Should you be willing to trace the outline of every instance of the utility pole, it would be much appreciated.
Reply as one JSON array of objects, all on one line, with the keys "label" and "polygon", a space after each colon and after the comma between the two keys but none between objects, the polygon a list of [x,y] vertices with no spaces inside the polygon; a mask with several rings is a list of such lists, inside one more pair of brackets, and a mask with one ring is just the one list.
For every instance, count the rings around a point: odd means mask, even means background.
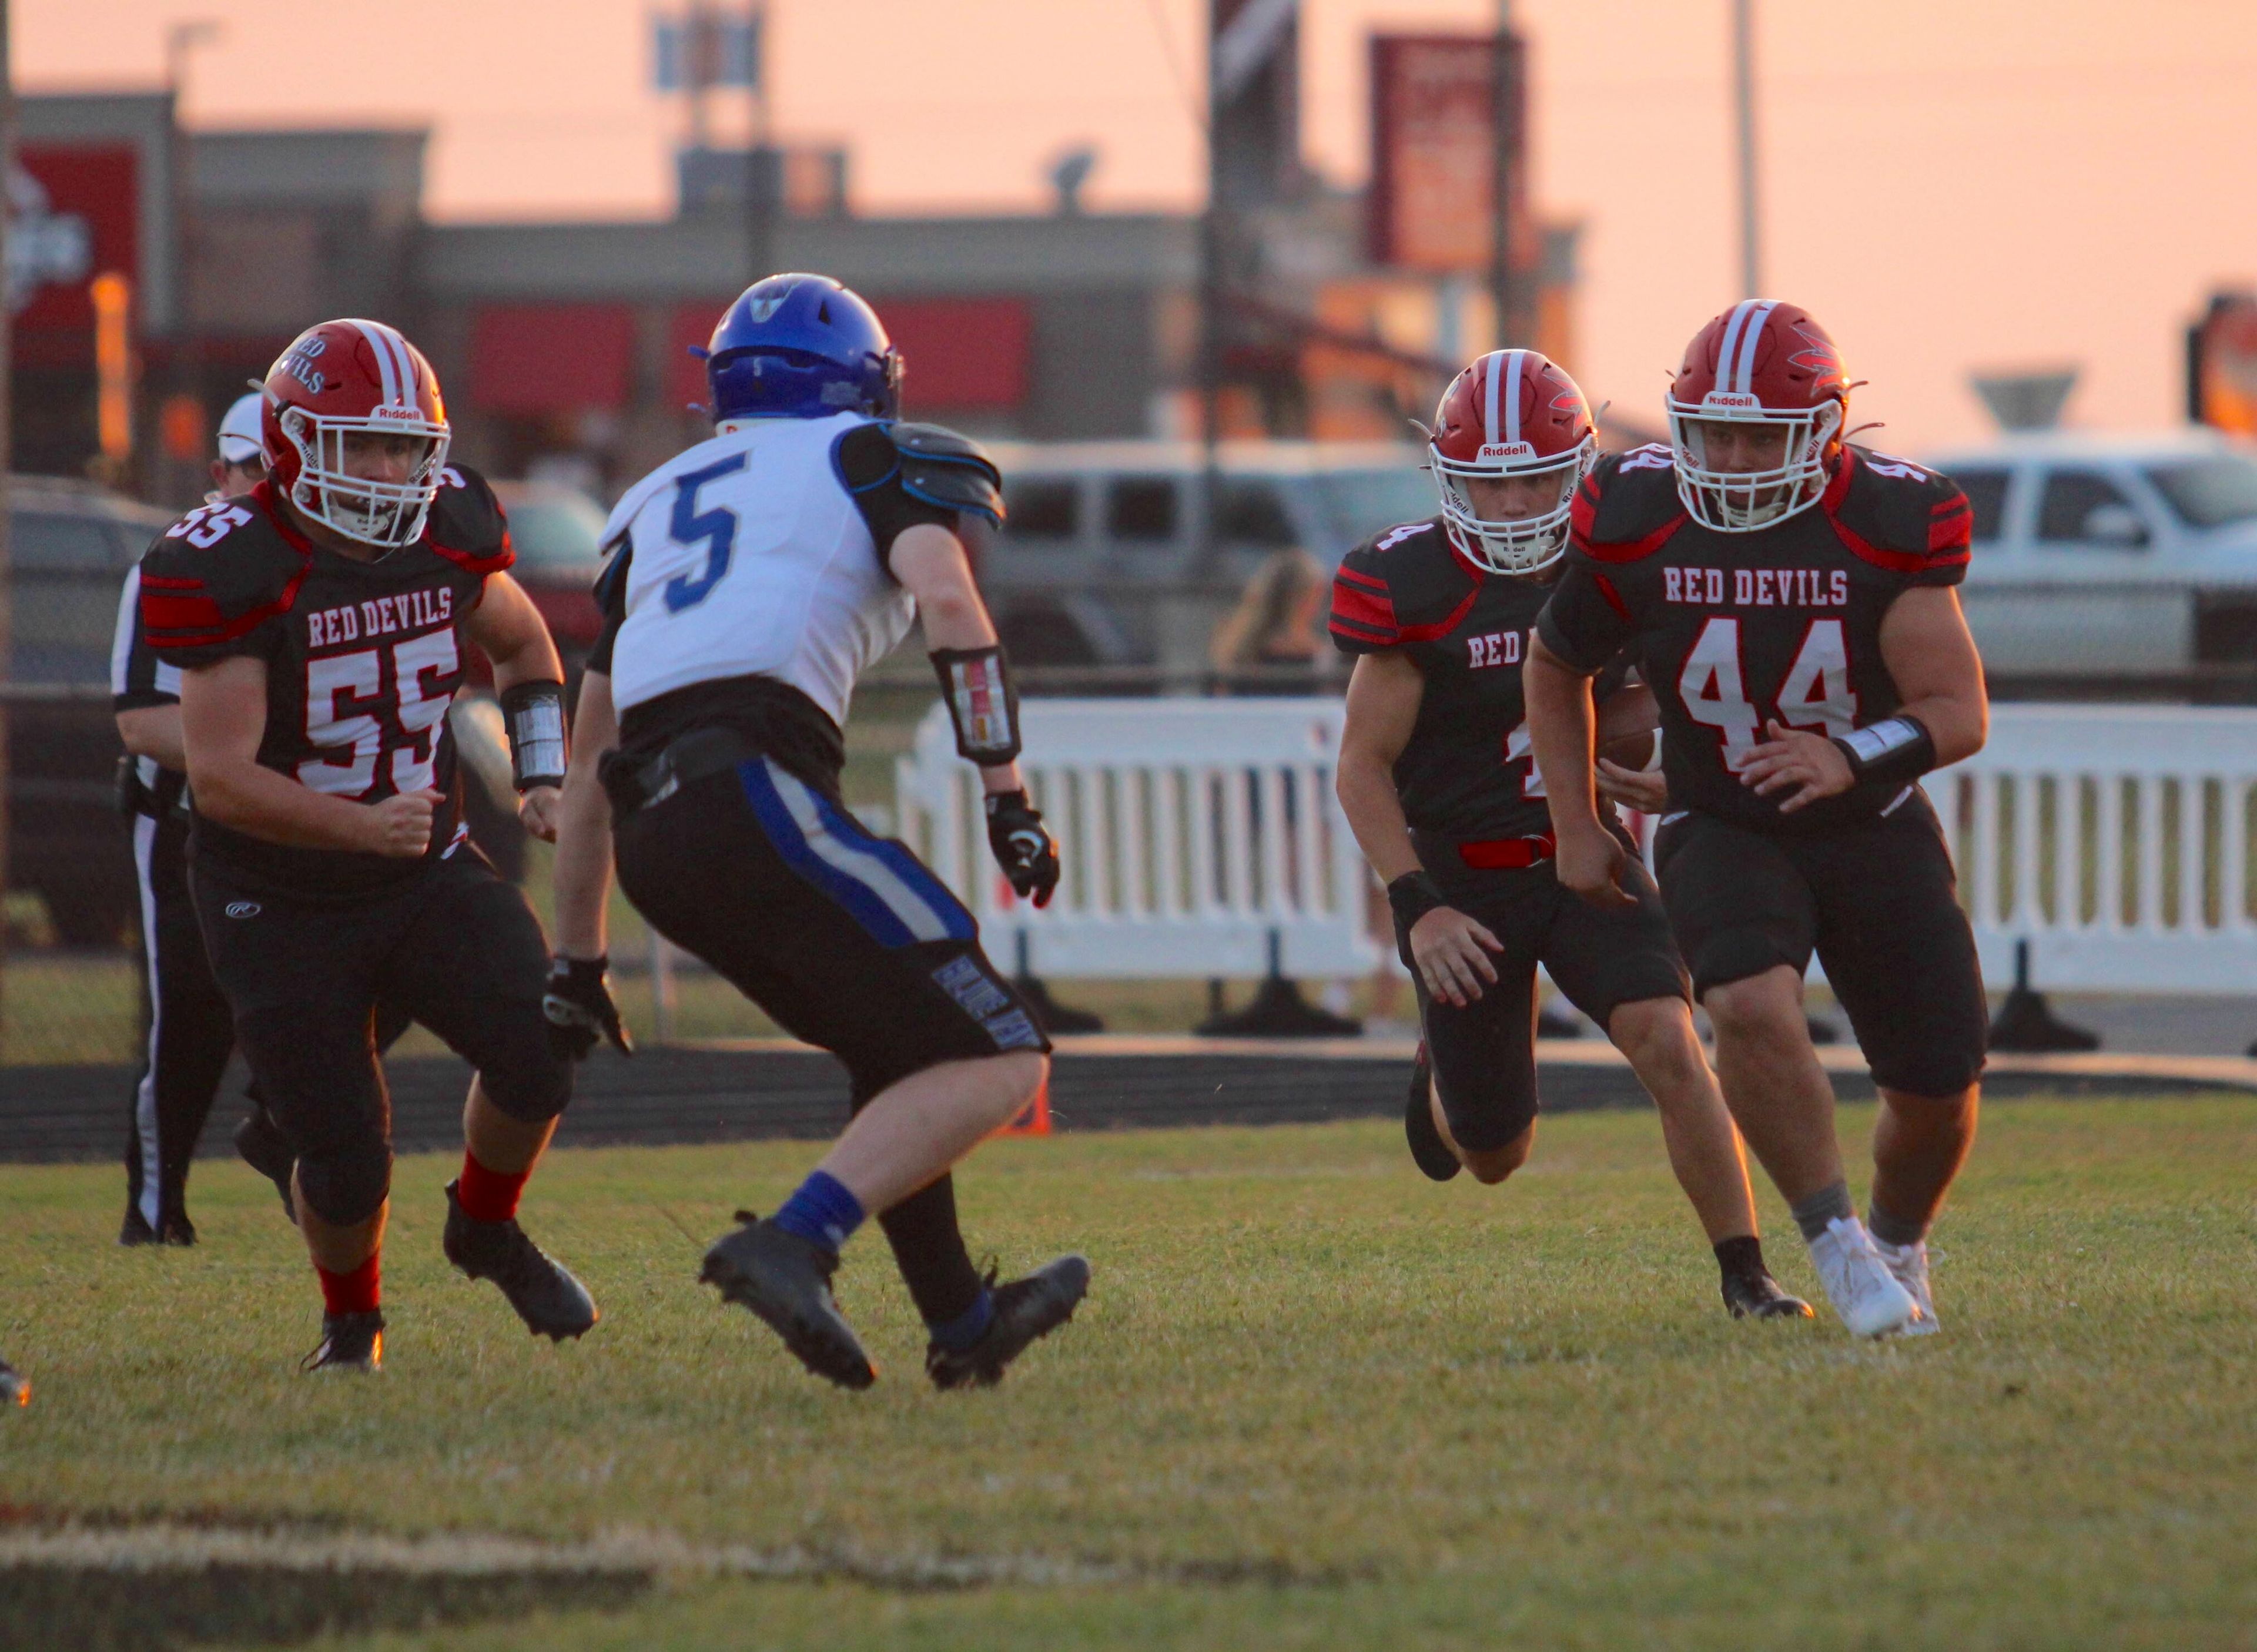
[{"label": "utility pole", "polygon": [[1520,43],[1513,27],[1513,0],[1497,0],[1490,95],[1493,138],[1489,276],[1495,347],[1531,346],[1531,306],[1525,293],[1514,234],[1524,201],[1525,122],[1521,104],[1523,84]]},{"label": "utility pole", "polygon": [[[7,887],[7,851],[10,838],[9,797],[8,702],[4,691],[11,682],[10,540],[10,475],[12,469],[11,421],[13,294],[0,276],[0,891]],[[0,0],[0,192],[12,178],[16,163],[16,107],[12,83],[11,25],[10,0]],[[5,272],[11,225],[4,193],[0,194],[0,272]],[[5,992],[4,929],[0,929],[0,997]]]},{"label": "utility pole", "polygon": [[1760,254],[1758,146],[1755,116],[1753,47],[1753,0],[1731,0],[1733,74],[1736,112],[1740,229],[1740,296],[1751,299],[1762,296]]}]

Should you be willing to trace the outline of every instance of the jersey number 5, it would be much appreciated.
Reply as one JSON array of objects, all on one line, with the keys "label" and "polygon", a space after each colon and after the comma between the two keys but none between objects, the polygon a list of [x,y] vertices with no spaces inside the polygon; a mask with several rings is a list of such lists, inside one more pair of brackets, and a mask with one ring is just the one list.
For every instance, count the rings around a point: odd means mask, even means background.
[{"label": "jersey number 5", "polygon": [[[1677,690],[1688,717],[1717,730],[1726,768],[1736,773],[1745,764],[1764,721],[1744,687],[1739,623],[1735,618],[1710,617],[1685,660]],[[1789,726],[1836,736],[1847,734],[1856,726],[1857,698],[1851,686],[1845,634],[1839,618],[1813,619],[1778,693],[1775,706],[1778,720]]]},{"label": "jersey number 5", "polygon": [[719,505],[700,512],[696,498],[703,485],[746,469],[749,455],[740,452],[725,460],[678,477],[669,526],[674,541],[686,547],[704,541],[707,550],[706,566],[699,575],[680,574],[667,582],[662,589],[669,612],[678,613],[704,601],[729,568],[739,519],[735,512]]}]

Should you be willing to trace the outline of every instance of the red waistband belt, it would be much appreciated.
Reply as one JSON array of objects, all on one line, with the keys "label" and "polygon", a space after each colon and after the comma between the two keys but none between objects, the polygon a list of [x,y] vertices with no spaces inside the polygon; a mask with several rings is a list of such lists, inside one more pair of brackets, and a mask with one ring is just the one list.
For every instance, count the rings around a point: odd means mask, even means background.
[{"label": "red waistband belt", "polygon": [[1530,837],[1464,842],[1457,845],[1457,852],[1466,867],[1477,870],[1523,869],[1554,858],[1556,839],[1550,833]]}]

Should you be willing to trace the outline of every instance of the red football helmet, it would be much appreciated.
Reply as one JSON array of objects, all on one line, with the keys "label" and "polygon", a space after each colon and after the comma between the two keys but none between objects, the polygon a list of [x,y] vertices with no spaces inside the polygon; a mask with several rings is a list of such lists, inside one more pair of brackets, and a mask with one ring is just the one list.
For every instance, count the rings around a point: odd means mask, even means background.
[{"label": "red football helmet", "polygon": [[1802,308],[1774,300],[1746,300],[1713,319],[1693,337],[1666,401],[1679,495],[1693,519],[1716,531],[1754,532],[1809,507],[1822,495],[1845,422],[1848,387],[1837,351],[1825,330]]},{"label": "red football helmet", "polygon": [[[1445,528],[1459,551],[1483,568],[1508,575],[1529,574],[1549,565],[1564,554],[1574,492],[1596,456],[1595,433],[1582,392],[1567,373],[1537,351],[1518,349],[1489,352],[1476,359],[1452,381],[1439,403],[1430,439],[1431,466],[1439,484]],[[1506,517],[1487,515],[1476,507],[1467,484],[1473,479],[1526,478],[1533,484],[1525,507]]]},{"label": "red football helmet", "polygon": [[[305,513],[353,540],[386,548],[408,545],[420,537],[436,491],[450,440],[437,376],[422,353],[394,328],[378,321],[346,318],[318,324],[301,334],[273,364],[263,385],[262,438],[271,484]],[[377,477],[353,474],[372,467],[361,450],[369,435],[408,437],[420,443],[403,470],[395,463]]]}]

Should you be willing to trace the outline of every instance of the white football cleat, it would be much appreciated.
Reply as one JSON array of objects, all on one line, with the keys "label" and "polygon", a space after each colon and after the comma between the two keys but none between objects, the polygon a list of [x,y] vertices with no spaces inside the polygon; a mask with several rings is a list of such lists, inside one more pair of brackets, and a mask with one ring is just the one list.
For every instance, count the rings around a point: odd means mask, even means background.
[{"label": "white football cleat", "polygon": [[1921,1316],[1914,1323],[1904,1326],[1900,1334],[1912,1336],[1935,1334],[1941,1330],[1933,1303],[1929,1279],[1928,1254],[1924,1242],[1918,1241],[1905,1246],[1894,1246],[1873,1238],[1872,1245],[1893,1276],[1915,1303]]},{"label": "white football cleat", "polygon": [[1862,1223],[1854,1216],[1832,1219],[1822,1234],[1809,1243],[1812,1258],[1832,1304],[1853,1336],[1876,1338],[1907,1330],[1915,1323],[1921,1311],[1917,1302],[1893,1274]]}]

